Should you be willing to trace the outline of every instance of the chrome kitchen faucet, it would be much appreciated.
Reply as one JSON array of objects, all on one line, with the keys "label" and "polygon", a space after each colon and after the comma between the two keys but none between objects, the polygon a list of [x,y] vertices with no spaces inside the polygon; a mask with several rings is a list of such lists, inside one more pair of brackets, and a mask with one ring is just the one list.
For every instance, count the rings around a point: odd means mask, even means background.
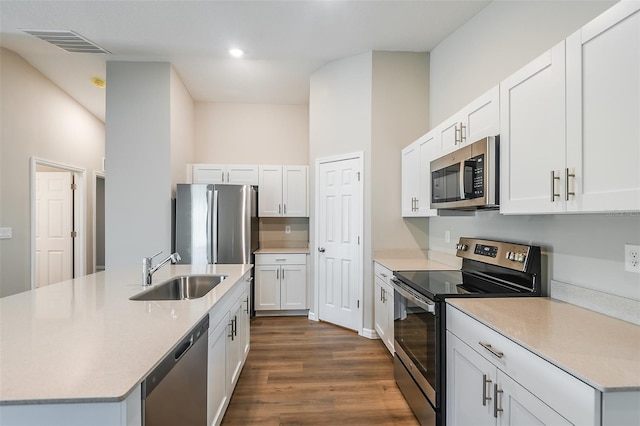
[{"label": "chrome kitchen faucet", "polygon": [[170,261],[174,264],[181,260],[180,255],[176,252],[172,254],[162,261],[157,264],[156,266],[152,266],[152,259],[161,254],[163,252],[161,251],[150,257],[143,257],[143,286],[151,285],[152,281],[152,275],[159,269],[163,266]]}]

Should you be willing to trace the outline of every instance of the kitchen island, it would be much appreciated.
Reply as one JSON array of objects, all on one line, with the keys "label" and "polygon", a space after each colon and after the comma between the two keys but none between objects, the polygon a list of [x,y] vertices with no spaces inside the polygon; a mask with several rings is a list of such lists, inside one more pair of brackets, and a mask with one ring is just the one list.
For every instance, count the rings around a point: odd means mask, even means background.
[{"label": "kitchen island", "polygon": [[[46,405],[51,413],[69,412],[71,403],[80,410],[93,410],[97,418],[100,408],[120,410],[121,424],[139,424],[140,383],[192,328],[240,283],[244,282],[253,265],[169,265],[157,271],[153,277],[154,285],[177,275],[210,274],[222,274],[228,277],[203,297],[198,299],[178,301],[131,301],[130,297],[142,291],[141,268],[109,270],[0,299],[1,342],[0,355],[0,423],[10,422],[19,411],[28,412],[41,411]],[[53,416],[48,423],[58,423]]]}]

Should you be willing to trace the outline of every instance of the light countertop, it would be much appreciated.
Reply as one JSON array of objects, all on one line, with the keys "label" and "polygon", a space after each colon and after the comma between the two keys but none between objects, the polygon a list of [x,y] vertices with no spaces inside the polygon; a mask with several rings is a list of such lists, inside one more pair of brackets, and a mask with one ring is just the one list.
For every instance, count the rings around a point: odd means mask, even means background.
[{"label": "light countertop", "polygon": [[309,254],[310,250],[307,248],[260,248],[253,253],[256,254]]},{"label": "light countertop", "polygon": [[424,258],[376,258],[373,260],[392,271],[423,270],[457,270],[458,268]]},{"label": "light countertop", "polygon": [[141,291],[141,268],[135,268],[102,272],[6,297],[0,299],[0,405],[37,403],[100,402],[121,401],[143,380],[164,357],[250,269],[252,265],[167,265],[154,274],[153,280],[155,284],[177,275],[190,274],[223,274],[229,277],[200,299],[180,301],[132,301],[128,299]]},{"label": "light countertop", "polygon": [[448,299],[448,303],[473,317],[513,341],[519,344],[600,391],[640,391],[640,326],[553,299],[537,298],[470,298]]}]

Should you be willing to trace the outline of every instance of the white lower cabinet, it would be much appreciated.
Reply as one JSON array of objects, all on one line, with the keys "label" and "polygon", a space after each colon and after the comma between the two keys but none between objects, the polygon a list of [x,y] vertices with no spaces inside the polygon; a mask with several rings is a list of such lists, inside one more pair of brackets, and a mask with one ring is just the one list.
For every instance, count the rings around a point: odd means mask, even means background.
[{"label": "white lower cabinet", "polygon": [[601,425],[600,392],[533,353],[451,306],[447,306],[447,372],[446,416],[448,425],[566,425],[570,424]]},{"label": "white lower cabinet", "polygon": [[390,280],[392,273],[389,269],[377,263],[374,264],[375,299],[374,314],[375,330],[391,354],[395,354],[394,347],[394,294],[393,289],[390,284]]},{"label": "white lower cabinet", "polygon": [[243,281],[210,311],[210,324],[208,338],[208,364],[207,387],[207,425],[217,425],[221,422],[245,362],[249,350],[250,332],[250,317],[249,282],[247,277],[247,281]]},{"label": "white lower cabinet", "polygon": [[307,309],[307,275],[306,254],[256,254],[255,259],[255,311],[294,310],[302,310]]}]

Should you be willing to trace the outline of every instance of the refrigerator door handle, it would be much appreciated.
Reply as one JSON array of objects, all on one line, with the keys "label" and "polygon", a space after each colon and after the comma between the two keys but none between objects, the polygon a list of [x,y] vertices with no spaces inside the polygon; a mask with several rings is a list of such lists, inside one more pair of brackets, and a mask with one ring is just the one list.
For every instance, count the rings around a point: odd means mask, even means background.
[{"label": "refrigerator door handle", "polygon": [[212,255],[212,262],[210,263],[217,264],[218,262],[218,219],[218,211],[219,201],[219,191],[214,189],[213,194],[213,214],[211,219],[213,224],[212,229],[211,239]]},{"label": "refrigerator door handle", "polygon": [[206,250],[207,262],[209,264],[213,263],[212,254],[212,236],[213,228],[212,219],[213,199],[213,186],[209,185],[207,188],[207,201],[206,224],[207,246]]}]

